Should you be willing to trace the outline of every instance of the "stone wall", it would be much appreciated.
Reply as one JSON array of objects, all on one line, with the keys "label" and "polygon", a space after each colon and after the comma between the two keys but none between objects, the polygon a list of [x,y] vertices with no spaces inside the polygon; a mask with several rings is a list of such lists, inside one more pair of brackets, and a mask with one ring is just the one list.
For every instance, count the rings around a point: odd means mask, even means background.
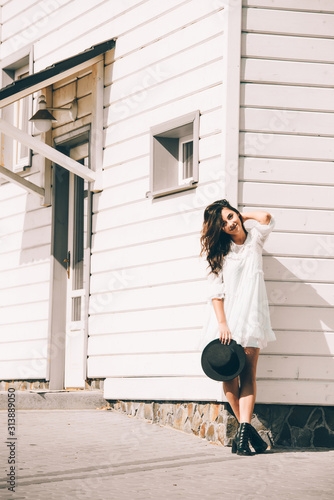
[{"label": "stone wall", "polygon": [[[7,391],[8,387],[12,387],[16,390],[22,391],[37,390],[49,390],[49,381],[43,379],[39,380],[34,379],[30,380],[22,380],[18,381],[12,380],[0,381],[0,391]],[[87,379],[85,382],[85,390],[98,391],[103,391],[104,379]]]},{"label": "stone wall", "polygon": [[[157,424],[169,426],[225,446],[230,446],[239,424],[230,409],[228,403],[215,404],[202,402],[198,403],[127,401],[109,401],[109,406],[115,410],[137,418],[145,419]],[[255,406],[252,423],[264,440],[268,443],[269,447],[278,446],[297,448],[334,448],[334,407],[279,405],[269,405],[259,404]]]},{"label": "stone wall", "polygon": [[20,381],[12,380],[0,381],[0,391],[7,391],[9,387],[13,388],[17,391],[41,390],[49,390],[49,382],[44,379],[40,380],[32,379],[34,380],[18,380]]},{"label": "stone wall", "polygon": [[85,390],[102,391],[103,391],[104,387],[104,379],[87,379],[85,382]]}]

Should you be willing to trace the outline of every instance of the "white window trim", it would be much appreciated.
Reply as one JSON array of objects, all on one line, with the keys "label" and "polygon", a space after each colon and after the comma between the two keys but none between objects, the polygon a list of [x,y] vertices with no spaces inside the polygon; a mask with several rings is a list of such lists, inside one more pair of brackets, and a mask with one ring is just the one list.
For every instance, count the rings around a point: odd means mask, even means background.
[{"label": "white window trim", "polygon": [[[150,128],[150,190],[146,192],[145,196],[148,198],[157,198],[163,196],[168,195],[187,190],[196,188],[199,181],[199,126],[200,110],[195,111],[153,127]],[[193,177],[186,179],[181,183],[179,182],[180,176],[179,172],[180,168],[178,164],[177,177],[177,185],[166,186],[161,189],[154,189],[154,175],[156,175],[154,161],[154,145],[155,137],[159,135],[162,136],[166,133],[167,138],[168,137],[168,133],[178,128],[184,127],[191,124],[192,122],[192,135],[188,136],[179,136],[179,141],[183,140],[187,137],[191,137],[193,144]]]},{"label": "white window trim", "polygon": [[[191,177],[187,177],[187,178],[183,177],[184,164],[183,151],[183,145],[189,143],[193,143],[193,138],[192,134],[187,136],[179,138],[179,170],[178,181],[179,185],[188,184],[194,180],[193,174]],[[192,170],[193,172],[193,167]]]},{"label": "white window trim", "polygon": [[[6,80],[10,79],[14,81],[21,75],[27,72],[30,74],[34,74],[33,55],[33,46],[32,44],[17,51],[4,59],[0,63],[0,83],[2,87],[9,83],[4,83],[4,75],[7,74]],[[11,163],[4,166],[10,171],[21,176],[27,168],[32,167],[32,151],[29,147],[27,156],[18,161],[14,161],[18,151],[18,157],[22,148],[21,144],[15,144],[16,140],[13,137],[13,143],[11,147],[12,156]],[[13,104],[13,118],[19,108],[19,104],[14,101],[9,104]],[[32,112],[32,95],[29,95],[28,114]],[[31,133],[31,124],[28,120],[28,127],[27,131],[30,136]],[[2,108],[0,111],[0,117],[3,117]],[[10,124],[14,124],[14,120],[10,120]]]},{"label": "white window trim", "polygon": [[[32,110],[32,94],[19,100],[14,102],[13,125],[24,131],[30,132],[30,124],[28,120]],[[22,172],[27,167],[31,167],[31,156],[32,154],[31,149],[28,149],[26,156],[22,157],[21,155],[23,147],[24,147],[22,143],[16,140],[13,140],[13,172]],[[29,64],[28,64],[16,70],[14,74],[15,76],[14,80],[18,79],[23,75],[30,73],[29,68]],[[24,106],[25,103],[27,103],[27,116],[23,116]],[[24,121],[28,122],[27,123],[27,127],[24,127]]]}]

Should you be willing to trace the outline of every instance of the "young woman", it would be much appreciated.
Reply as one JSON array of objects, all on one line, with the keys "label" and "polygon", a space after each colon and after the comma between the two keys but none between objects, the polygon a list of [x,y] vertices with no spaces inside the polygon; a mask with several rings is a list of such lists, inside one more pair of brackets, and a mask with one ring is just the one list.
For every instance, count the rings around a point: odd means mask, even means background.
[{"label": "young woman", "polygon": [[[262,268],[262,249],[265,241],[274,226],[274,219],[268,212],[260,211],[241,213],[229,204],[227,200],[218,200],[206,207],[201,235],[201,257],[204,253],[209,264],[210,272],[208,277],[210,290],[208,300],[212,311],[204,329],[204,345],[218,336],[223,344],[229,344],[232,338],[244,348],[246,356],[245,366],[239,377],[223,383],[224,392],[240,425],[237,437],[233,442],[232,451],[244,455],[252,455],[249,442],[257,453],[265,452],[267,445],[251,424],[256,395],[256,369],[260,348],[264,348],[268,341],[277,340],[270,324],[269,309]],[[244,226],[244,222],[253,218],[257,223],[248,232]]]}]

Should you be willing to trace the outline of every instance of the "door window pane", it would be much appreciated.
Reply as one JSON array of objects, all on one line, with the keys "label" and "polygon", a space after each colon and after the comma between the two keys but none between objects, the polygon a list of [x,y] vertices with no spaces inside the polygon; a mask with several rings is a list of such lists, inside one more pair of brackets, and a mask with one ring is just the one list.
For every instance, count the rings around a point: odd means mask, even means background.
[{"label": "door window pane", "polygon": [[72,309],[71,320],[74,321],[80,321],[81,319],[81,302],[82,298],[80,297],[72,297]]},{"label": "door window pane", "polygon": [[[84,281],[84,180],[76,175],[74,178],[74,195],[73,226],[73,260],[72,267],[73,271],[72,288],[74,290],[79,290],[83,289]],[[72,297],[72,321],[81,321],[81,297]]]}]

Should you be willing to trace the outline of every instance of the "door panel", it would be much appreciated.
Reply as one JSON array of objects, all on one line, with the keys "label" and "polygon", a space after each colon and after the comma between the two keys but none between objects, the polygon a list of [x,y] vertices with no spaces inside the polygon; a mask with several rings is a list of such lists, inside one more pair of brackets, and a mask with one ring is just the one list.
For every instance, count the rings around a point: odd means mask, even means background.
[{"label": "door panel", "polygon": [[[85,256],[89,258],[89,252],[85,252],[85,247],[89,244],[87,238],[88,216],[90,210],[88,200],[88,182],[70,172],[69,182],[68,233],[68,270],[66,312],[67,319],[66,326],[65,387],[85,387],[86,371],[86,345],[87,341],[86,322],[87,313],[86,308],[86,297],[87,293],[86,286],[87,264]],[[70,157],[79,154],[87,154],[87,148],[81,147],[70,151]],[[88,165],[88,157],[74,158],[81,163]]]},{"label": "door panel", "polygon": [[[59,166],[55,165],[53,169],[53,200],[52,204],[53,216],[52,259],[51,271],[52,275],[52,296],[49,351],[49,377],[51,389],[76,388],[84,388],[86,378],[88,307],[90,274],[91,197],[90,186],[88,182]],[[55,148],[85,166],[89,167],[89,148],[90,126],[89,125],[55,138],[54,143]]]}]

